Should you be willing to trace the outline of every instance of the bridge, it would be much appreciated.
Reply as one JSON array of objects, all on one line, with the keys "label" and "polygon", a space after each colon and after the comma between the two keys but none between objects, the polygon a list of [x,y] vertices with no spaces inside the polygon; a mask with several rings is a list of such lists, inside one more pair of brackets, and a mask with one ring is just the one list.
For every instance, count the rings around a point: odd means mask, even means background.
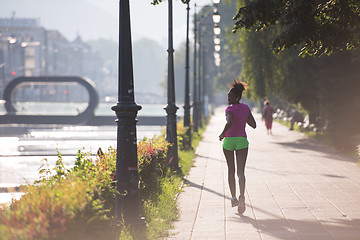
[{"label": "bridge", "polygon": [[[74,76],[43,76],[41,77],[19,77],[14,79],[8,84],[4,90],[4,95],[6,114],[4,115],[0,115],[0,124],[50,124],[73,125],[85,125],[92,126],[115,125],[116,116],[104,116],[96,116],[95,111],[99,104],[99,98],[97,93],[95,84],[89,78]],[[15,92],[24,84],[62,84],[78,84],[84,87],[89,95],[89,100],[87,108],[82,112],[77,115],[37,115],[19,114],[18,111],[14,105],[14,100],[13,100]],[[138,125],[166,125],[166,116],[138,116]]]}]

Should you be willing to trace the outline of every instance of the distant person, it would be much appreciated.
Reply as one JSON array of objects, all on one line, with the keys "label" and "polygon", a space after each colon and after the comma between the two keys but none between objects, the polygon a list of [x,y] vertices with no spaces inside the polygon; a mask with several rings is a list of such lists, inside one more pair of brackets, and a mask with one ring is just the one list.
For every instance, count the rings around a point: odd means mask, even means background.
[{"label": "distant person", "polygon": [[290,130],[293,130],[294,129],[294,125],[295,123],[299,123],[299,122],[303,123],[304,119],[303,113],[302,115],[299,111],[295,110],[292,110],[290,113],[290,121],[291,125],[290,126]]},{"label": "distant person", "polygon": [[[224,128],[219,137],[220,142],[223,138],[223,151],[227,162],[228,170],[228,182],[231,194],[231,203],[232,207],[238,206],[238,211],[240,215],[245,212],[245,173],[244,175],[246,161],[248,152],[248,142],[245,128],[247,122],[252,128],[256,128],[256,123],[249,107],[245,104],[240,102],[242,94],[245,89],[245,84],[243,83],[234,81],[227,95],[229,107],[227,107],[225,111],[226,115],[226,123]],[[240,190],[239,201],[236,197],[235,168],[234,151],[236,156],[236,163],[237,173],[239,180],[239,188]]]},{"label": "distant person", "polygon": [[273,117],[274,109],[270,103],[270,102],[271,101],[267,100],[263,109],[263,114],[265,121],[265,125],[267,130],[267,134],[271,134],[272,136],[272,129]]},{"label": "distant person", "polygon": [[262,118],[262,122],[264,119],[263,110],[265,106],[265,103],[267,100],[266,96],[264,99],[260,101],[261,109],[262,113],[261,111]]}]

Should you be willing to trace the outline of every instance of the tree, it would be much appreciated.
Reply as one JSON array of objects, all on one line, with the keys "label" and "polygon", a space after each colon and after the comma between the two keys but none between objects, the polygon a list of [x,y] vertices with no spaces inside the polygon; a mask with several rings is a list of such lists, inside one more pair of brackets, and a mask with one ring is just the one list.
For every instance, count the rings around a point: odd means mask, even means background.
[{"label": "tree", "polygon": [[[243,27],[236,29],[239,33],[231,37],[232,49],[239,49],[243,60],[241,76],[249,85],[249,97],[254,100],[258,99],[264,96],[271,96],[271,100],[277,98],[287,103],[300,105],[309,112],[311,121],[329,135],[329,139],[333,140],[336,147],[343,149],[353,149],[354,145],[359,143],[360,130],[357,125],[360,120],[360,97],[355,93],[360,87],[360,82],[358,77],[360,73],[358,66],[360,58],[360,50],[354,49],[349,50],[352,43],[358,41],[357,37],[351,38],[349,32],[358,26],[350,26],[341,32],[345,36],[338,36],[337,32],[324,32],[325,26],[331,31],[335,31],[335,27],[341,25],[334,23],[330,24],[306,23],[313,26],[302,25],[300,21],[305,13],[295,14],[294,9],[299,10],[307,4],[308,12],[312,4],[310,0],[306,2],[302,0],[288,1],[288,13],[284,13],[283,1],[268,0],[264,3],[260,0],[255,0],[247,3],[248,9],[239,11],[245,11],[246,17],[241,19]],[[283,45],[272,52],[270,47],[280,43],[279,39],[283,39]],[[298,58],[299,53],[318,56],[315,58]],[[349,13],[348,25],[355,18]],[[341,2],[335,0],[328,4],[333,6]],[[285,24],[286,17],[293,20]],[[323,46],[316,49],[320,41]],[[311,45],[306,45],[308,37]],[[252,16],[248,11],[253,8]],[[239,0],[244,6],[245,0]],[[358,34],[358,30],[354,31],[354,36]],[[302,48],[301,44],[305,44],[306,49]],[[285,15],[281,18],[272,18],[275,16],[279,17]],[[315,1],[318,5],[320,1]],[[344,10],[339,11],[335,15]]]},{"label": "tree", "polygon": [[280,25],[283,31],[276,36],[271,44],[272,49],[276,52],[295,46],[301,46],[300,55],[310,55],[319,56],[325,54],[329,54],[347,49],[349,50],[360,46],[360,0],[299,0],[295,1],[283,0],[255,0],[251,1],[245,0],[240,0],[243,7],[240,7],[235,17],[233,18],[236,22],[233,28],[234,33],[241,29],[260,31],[273,25]]}]

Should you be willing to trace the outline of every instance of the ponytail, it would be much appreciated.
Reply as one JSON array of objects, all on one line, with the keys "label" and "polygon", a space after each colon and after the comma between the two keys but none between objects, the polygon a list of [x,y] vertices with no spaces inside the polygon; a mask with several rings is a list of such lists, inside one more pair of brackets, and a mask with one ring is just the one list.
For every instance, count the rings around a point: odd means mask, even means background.
[{"label": "ponytail", "polygon": [[231,85],[231,88],[229,92],[233,92],[240,100],[242,98],[242,94],[246,89],[247,84],[244,82],[237,82],[235,79],[234,81]]}]

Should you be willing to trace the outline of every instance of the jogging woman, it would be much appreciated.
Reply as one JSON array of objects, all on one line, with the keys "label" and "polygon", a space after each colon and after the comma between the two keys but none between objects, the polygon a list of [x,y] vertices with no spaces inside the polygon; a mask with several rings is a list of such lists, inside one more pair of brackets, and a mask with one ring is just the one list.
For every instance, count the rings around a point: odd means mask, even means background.
[{"label": "jogging woman", "polygon": [[[246,123],[255,129],[256,127],[256,123],[249,107],[245,104],[240,102],[242,94],[245,89],[245,83],[238,82],[234,81],[228,93],[228,101],[229,107],[227,107],[225,111],[226,115],[226,123],[224,129],[219,137],[220,141],[224,138],[223,145],[223,151],[227,162],[228,170],[228,182],[231,194],[231,203],[232,207],[238,206],[238,211],[240,215],[245,212],[245,173],[244,175],[246,161],[248,152],[248,145],[249,145],[245,129]],[[236,165],[240,191],[239,200],[236,197],[235,170],[235,165],[234,152],[236,157]]]}]

